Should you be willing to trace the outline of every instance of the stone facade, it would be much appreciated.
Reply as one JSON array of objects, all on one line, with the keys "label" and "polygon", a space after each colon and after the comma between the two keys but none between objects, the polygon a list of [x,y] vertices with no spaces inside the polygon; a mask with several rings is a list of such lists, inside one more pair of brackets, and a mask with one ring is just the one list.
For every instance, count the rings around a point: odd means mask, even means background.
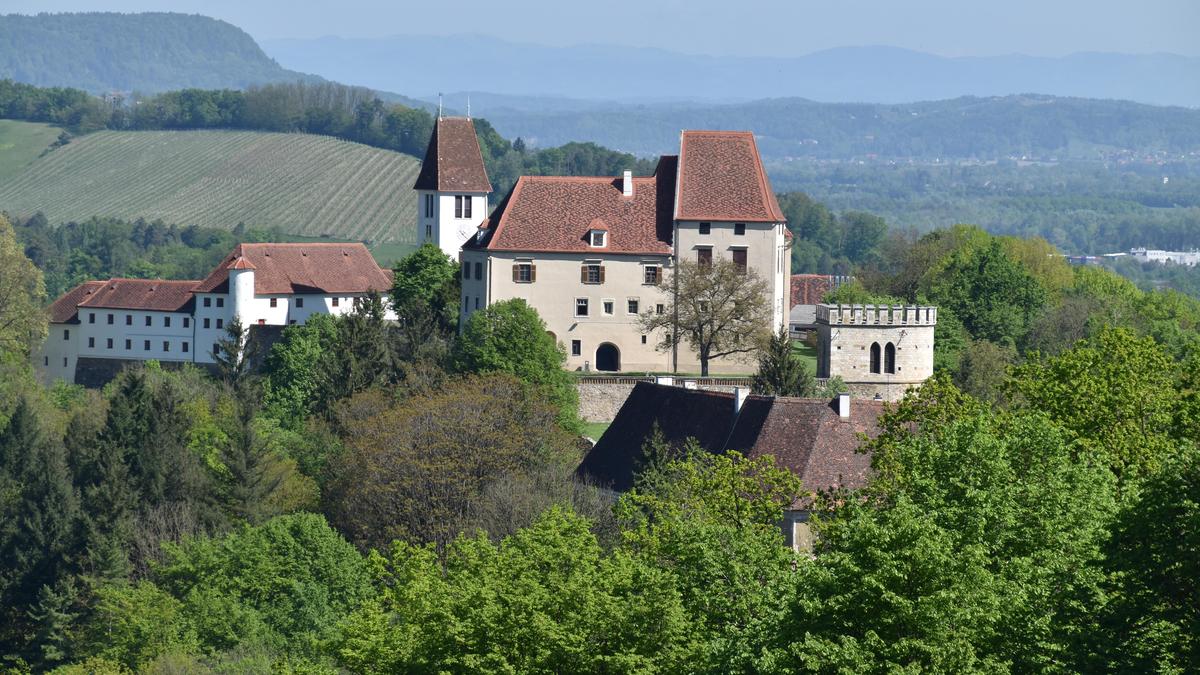
[{"label": "stone facade", "polygon": [[855,398],[881,398],[888,401],[898,401],[908,389],[919,385],[932,375],[934,336],[938,308],[926,306],[819,305],[817,309],[818,356],[817,373],[818,378],[841,377]]}]

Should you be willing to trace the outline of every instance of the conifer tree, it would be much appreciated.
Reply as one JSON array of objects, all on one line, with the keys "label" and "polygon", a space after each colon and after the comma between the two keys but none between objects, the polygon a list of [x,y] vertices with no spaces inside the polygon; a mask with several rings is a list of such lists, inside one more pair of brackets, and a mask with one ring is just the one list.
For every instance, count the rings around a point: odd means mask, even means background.
[{"label": "conifer tree", "polygon": [[779,331],[771,336],[759,356],[759,368],[753,380],[753,392],[764,395],[787,396],[807,396],[812,394],[815,387],[812,375],[794,353],[791,338],[786,327],[781,327]]}]

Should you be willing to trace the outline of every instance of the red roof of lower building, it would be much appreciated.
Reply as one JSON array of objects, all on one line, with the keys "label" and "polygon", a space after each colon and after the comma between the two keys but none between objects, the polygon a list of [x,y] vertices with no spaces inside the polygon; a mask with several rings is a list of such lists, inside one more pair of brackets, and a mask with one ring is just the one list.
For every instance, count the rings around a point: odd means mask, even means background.
[{"label": "red roof of lower building", "polygon": [[101,281],[85,281],[66,292],[52,303],[48,310],[50,323],[77,323],[77,306],[107,282]]},{"label": "red roof of lower building", "polygon": [[826,293],[833,289],[833,280],[829,275],[811,274],[793,274],[790,281],[790,306],[802,305],[813,305],[821,303]]},{"label": "red roof of lower building", "polygon": [[78,307],[101,309],[124,309],[175,312],[189,312],[193,301],[192,290],[196,285],[196,281],[174,281],[154,279],[133,279],[115,278],[101,283],[92,293],[78,303]]},{"label": "red roof of lower building", "polygon": [[255,294],[337,293],[360,294],[370,291],[385,292],[391,288],[391,276],[381,269],[367,248],[361,243],[247,243],[238,245],[216,268],[210,275],[196,286],[195,292],[227,292],[229,269],[234,264],[242,265],[237,269],[254,269]]},{"label": "red roof of lower building", "polygon": [[675,213],[676,220],[703,221],[782,222],[786,220],[770,186],[752,133],[733,131],[684,131],[681,135],[679,162],[679,187]]}]

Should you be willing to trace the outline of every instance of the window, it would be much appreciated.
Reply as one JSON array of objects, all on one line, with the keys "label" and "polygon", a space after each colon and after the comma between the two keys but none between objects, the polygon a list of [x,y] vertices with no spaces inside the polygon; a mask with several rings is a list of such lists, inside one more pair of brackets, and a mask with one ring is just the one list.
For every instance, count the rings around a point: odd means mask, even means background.
[{"label": "window", "polygon": [[655,311],[657,315],[663,315],[665,312],[665,306],[662,304],[657,304],[656,307]]},{"label": "window", "polygon": [[189,344],[186,340],[181,343],[181,350],[184,354],[189,352]]},{"label": "window", "polygon": [[164,327],[168,328],[171,327],[171,317],[169,316],[165,316],[163,322]]},{"label": "window", "polygon": [[219,297],[217,298],[216,299],[216,306],[219,307],[224,307],[224,299],[223,297]]},{"label": "window", "polygon": [[95,322],[95,313],[89,312],[89,324],[94,324]]},{"label": "window", "polygon": [[144,317],[144,322],[145,326],[150,327],[152,326],[152,315],[148,315]]},{"label": "window", "polygon": [[606,300],[608,299],[602,301],[602,310],[605,315],[612,315],[614,312],[614,308],[615,302],[612,300]]},{"label": "window", "polygon": [[304,299],[302,298],[296,298],[295,302],[295,306],[298,308],[302,308],[304,305]]},{"label": "window", "polygon": [[463,298],[463,310],[464,312],[468,311],[469,307],[469,298],[465,296]]},{"label": "window", "polygon": [[479,309],[480,307],[480,297],[476,296],[475,299],[474,303],[475,309]]},{"label": "window", "polygon": [[184,317],[183,320],[183,327],[185,328],[189,328],[190,326],[190,317]]},{"label": "window", "polygon": [[107,338],[106,341],[106,348],[109,349],[113,349],[114,343],[113,339],[111,338]]},{"label": "window", "polygon": [[129,314],[128,313],[125,317],[125,325],[130,326],[132,325],[132,322],[133,316]]},{"label": "window", "polygon": [[607,236],[607,232],[603,230],[590,230],[590,244],[592,247],[601,248],[606,246]]},{"label": "window", "polygon": [[94,348],[95,344],[95,338],[93,337],[89,337],[88,340],[88,348]]},{"label": "window", "polygon": [[648,265],[644,267],[644,276],[643,283],[649,285],[656,285],[659,280],[659,267],[655,265]]},{"label": "window", "polygon": [[635,315],[639,313],[639,298],[628,298],[627,301],[627,313],[630,314]]},{"label": "window", "polygon": [[463,261],[462,266],[462,278],[465,280],[472,278],[470,276],[471,267],[469,263]]},{"label": "window", "polygon": [[210,327],[210,319],[206,317],[206,318],[203,319],[203,328],[205,329],[209,329]]},{"label": "window", "polygon": [[735,223],[734,228],[734,235],[741,236],[745,235],[746,227],[744,223]]},{"label": "window", "polygon": [[340,298],[336,297],[331,298],[331,305],[334,307],[338,307],[339,305]]},{"label": "window", "polygon": [[699,234],[704,235],[710,234],[711,230],[711,223],[707,222],[699,222]]},{"label": "window", "polygon": [[296,324],[296,320],[294,319],[290,319],[289,321],[289,325],[293,325]]},{"label": "window", "polygon": [[65,340],[69,340],[70,336],[70,330],[68,329],[64,329],[63,332],[63,339]]},{"label": "window", "polygon": [[211,352],[214,357],[218,356],[220,353],[220,348],[219,344],[215,343],[214,343],[212,347],[212,351]]},{"label": "window", "polygon": [[870,356],[869,371],[872,373],[880,373],[881,371],[880,363],[881,359],[881,349],[879,343],[873,343],[870,348]]},{"label": "window", "polygon": [[604,283],[605,277],[605,273],[604,266],[597,264],[586,264],[581,269],[581,282],[585,284],[600,284]]},{"label": "window", "polygon": [[67,367],[68,365],[68,357],[64,357],[63,360],[63,367]]},{"label": "window", "polygon": [[125,345],[124,347],[126,351],[130,351],[132,348],[132,340],[130,339],[126,339],[125,341]]},{"label": "window", "polygon": [[697,249],[697,262],[700,267],[710,267],[712,263],[712,249],[707,247]]},{"label": "window", "polygon": [[44,356],[44,366],[47,367],[48,367],[48,356]]},{"label": "window", "polygon": [[462,219],[470,219],[472,216],[472,198],[468,195],[455,195],[455,218]]},{"label": "window", "polygon": [[425,235],[426,239],[432,239],[432,225],[428,223],[425,227]]},{"label": "window", "polygon": [[516,283],[533,283],[536,278],[536,268],[532,263],[526,262],[519,262],[514,264],[513,269],[513,281]]},{"label": "window", "polygon": [[580,317],[587,317],[589,313],[589,300],[586,298],[577,298],[575,308],[575,316]]},{"label": "window", "polygon": [[169,352],[169,341],[163,341],[163,351],[165,352]]},{"label": "window", "polygon": [[275,298],[270,298],[269,302],[269,306],[272,308],[276,308],[277,306],[277,299]]},{"label": "window", "polygon": [[425,217],[430,218],[434,217],[434,203],[435,197],[431,194],[424,195]]},{"label": "window", "polygon": [[224,328],[223,319],[219,318],[217,319],[216,320],[216,328],[218,329],[222,329]]},{"label": "window", "polygon": [[109,325],[113,325],[114,323],[114,314],[110,313],[108,314],[107,315],[107,324]]},{"label": "window", "polygon": [[895,364],[896,352],[896,346],[890,342],[886,344],[884,352],[884,373],[893,374],[896,372]]},{"label": "window", "polygon": [[732,259],[734,263],[738,268],[741,274],[746,274],[747,270],[747,249],[741,248],[731,250],[732,255]]},{"label": "window", "polygon": [[144,351],[149,351],[151,348],[151,344],[150,340],[144,340]]},{"label": "window", "polygon": [[211,307],[211,302],[212,298],[210,297],[204,297],[203,300],[203,306],[206,307]]},{"label": "window", "polygon": [[572,356],[581,356],[582,350],[581,340],[571,340],[571,352]]},{"label": "window", "polygon": [[474,262],[474,270],[475,278],[482,281],[483,275],[482,262]]},{"label": "window", "polygon": [[641,335],[641,343],[643,344],[647,344],[647,335],[643,335],[645,334]]}]

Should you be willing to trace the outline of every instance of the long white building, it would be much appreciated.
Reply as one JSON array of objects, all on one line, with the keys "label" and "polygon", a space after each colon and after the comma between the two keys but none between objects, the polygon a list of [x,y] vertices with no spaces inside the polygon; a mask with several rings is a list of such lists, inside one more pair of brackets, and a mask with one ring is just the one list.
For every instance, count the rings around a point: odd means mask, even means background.
[{"label": "long white building", "polygon": [[346,314],[353,310],[354,300],[371,292],[385,294],[391,289],[391,272],[380,268],[362,243],[240,244],[202,281],[178,281],[117,278],[85,282],[68,291],[51,305],[49,338],[33,357],[44,381],[76,382],[80,359],[211,363],[229,322],[238,317],[243,326],[303,324],[312,314]]}]

